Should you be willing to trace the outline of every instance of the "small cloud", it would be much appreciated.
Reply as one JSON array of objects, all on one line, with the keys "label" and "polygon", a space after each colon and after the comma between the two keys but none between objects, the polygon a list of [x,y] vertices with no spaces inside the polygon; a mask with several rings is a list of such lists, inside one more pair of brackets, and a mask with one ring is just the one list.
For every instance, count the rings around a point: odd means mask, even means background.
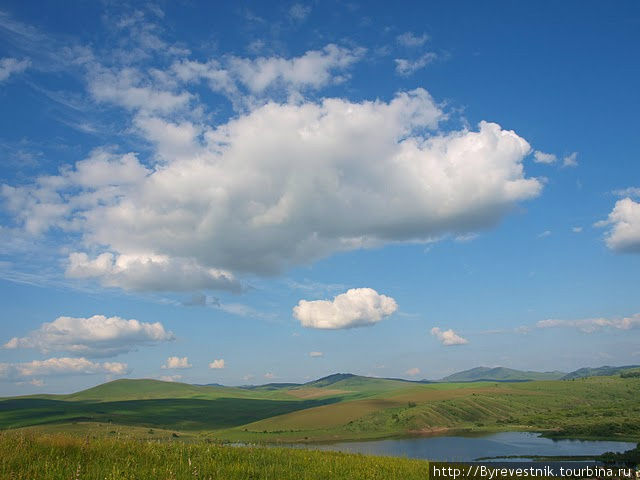
[{"label": "small cloud", "polygon": [[223,359],[215,359],[213,362],[209,363],[209,368],[212,369],[224,369],[225,367],[225,360]]},{"label": "small cloud", "polygon": [[451,329],[443,331],[438,327],[433,327],[431,330],[431,335],[436,336],[437,338],[443,345],[448,346],[468,344],[468,340],[460,336],[455,332]]},{"label": "small cloud", "polygon": [[267,379],[272,379],[276,378],[275,374],[271,372],[268,372],[263,376]]},{"label": "small cloud", "polygon": [[420,374],[420,369],[416,367],[412,368],[411,368],[406,371],[405,374],[411,376],[415,376]]},{"label": "small cloud", "polygon": [[318,300],[312,301],[300,300],[297,306],[293,308],[293,316],[301,322],[302,326],[310,328],[327,329],[344,329],[372,325],[397,311],[397,304],[393,298],[381,294],[370,288],[355,288],[336,296],[333,300]]},{"label": "small cloud", "polygon": [[408,76],[425,67],[432,62],[437,58],[437,53],[429,52],[424,54],[420,57],[414,60],[411,60],[402,58],[394,59],[396,66],[396,73],[402,76]]},{"label": "small cloud", "polygon": [[185,369],[193,367],[188,361],[188,357],[182,357],[172,356],[167,358],[166,364],[160,368],[167,369]]},{"label": "small cloud", "polygon": [[83,357],[78,358],[62,357],[60,358],[51,358],[44,360],[35,360],[30,362],[20,363],[0,363],[0,380],[4,379],[15,381],[25,380],[31,377],[73,375],[87,375],[103,373],[109,375],[125,375],[131,372],[126,363],[116,362],[105,362],[103,363],[93,362]]},{"label": "small cloud", "polygon": [[165,330],[163,325],[159,322],[151,323],[143,322],[133,319],[129,320],[118,317],[107,317],[103,315],[95,315],[88,318],[81,318],[61,316],[57,318],[52,322],[43,323],[38,329],[30,332],[24,337],[14,337],[2,346],[7,349],[28,348],[37,349],[44,353],[55,351],[66,352],[76,355],[82,355],[88,357],[109,357],[128,352],[139,346],[171,341],[175,339],[174,333]]},{"label": "small cloud", "polygon": [[547,230],[537,235],[538,238],[544,238],[550,236],[552,232],[549,230]]},{"label": "small cloud", "polygon": [[469,234],[460,235],[456,236],[454,240],[459,243],[467,243],[472,241],[476,239],[479,235],[476,233],[467,233]]},{"label": "small cloud", "polygon": [[625,197],[617,201],[613,209],[609,214],[607,219],[596,222],[593,226],[602,228],[610,227],[605,235],[605,241],[608,248],[616,252],[623,253],[640,253],[640,202],[636,202],[629,197]]},{"label": "small cloud", "polygon": [[624,189],[620,189],[613,191],[613,194],[620,197],[640,197],[640,187],[629,187]]},{"label": "small cloud", "polygon": [[27,59],[19,60],[15,58],[6,57],[1,59],[0,60],[0,82],[7,80],[11,75],[20,73],[27,69],[31,62]]},{"label": "small cloud", "polygon": [[581,233],[583,231],[583,227],[577,226],[576,227],[572,227],[572,232],[575,233]]},{"label": "small cloud", "polygon": [[246,374],[248,375],[244,375],[242,378],[243,381],[249,381],[256,377],[252,374]]},{"label": "small cloud", "polygon": [[406,32],[396,37],[398,43],[406,47],[418,47],[422,46],[429,40],[429,36],[424,33],[421,35],[417,35],[410,32]]},{"label": "small cloud", "polygon": [[558,157],[554,154],[547,153],[540,151],[536,150],[534,153],[534,162],[537,163],[548,164],[552,164],[556,162]]},{"label": "small cloud", "polygon": [[577,155],[578,157],[578,152],[573,152],[563,158],[563,162],[562,166],[565,167],[576,167],[578,166]]},{"label": "small cloud", "polygon": [[313,352],[309,352],[309,356],[315,358],[319,357],[323,357],[324,356],[323,352],[315,351],[311,351]]},{"label": "small cloud", "polygon": [[182,379],[184,377],[181,375],[177,374],[175,375],[164,375],[157,377],[159,380],[167,382],[176,382]]},{"label": "small cloud", "polygon": [[307,5],[303,5],[298,3],[291,6],[288,13],[290,18],[293,20],[300,22],[304,21],[309,15],[311,11],[311,6]]}]

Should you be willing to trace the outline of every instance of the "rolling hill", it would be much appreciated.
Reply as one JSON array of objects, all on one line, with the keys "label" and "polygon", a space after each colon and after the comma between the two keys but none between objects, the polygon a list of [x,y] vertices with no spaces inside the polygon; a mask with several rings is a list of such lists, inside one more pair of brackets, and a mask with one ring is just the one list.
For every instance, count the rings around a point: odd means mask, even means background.
[{"label": "rolling hill", "polygon": [[521,381],[544,380],[558,380],[565,376],[565,372],[554,371],[550,372],[523,371],[502,367],[489,368],[491,367],[477,367],[472,369],[456,373],[443,378],[439,381],[444,382],[465,382],[488,381],[516,382]]},{"label": "rolling hill", "polygon": [[606,376],[615,375],[620,373],[626,370],[631,370],[640,367],[640,365],[629,365],[627,366],[604,366],[593,368],[582,368],[575,371],[569,373],[562,377],[563,380],[567,380],[597,376]]},{"label": "rolling hill", "polygon": [[[590,377],[581,382],[530,379],[532,375],[551,376],[558,374],[484,368],[467,372],[463,382],[422,383],[395,379],[375,378],[339,373],[303,384],[273,384],[252,388],[192,385],[151,380],[117,380],[69,395],[37,395],[0,399],[0,430],[27,428],[41,432],[69,432],[74,434],[107,436],[124,434],[144,438],[171,437],[173,431],[185,438],[202,437],[244,442],[292,442],[369,439],[411,434],[429,434],[457,431],[476,432],[514,430],[553,431],[556,435],[640,439],[639,377],[622,378],[618,375]],[[524,374],[529,375],[529,381],[512,381]],[[484,382],[487,372],[497,378]]]}]

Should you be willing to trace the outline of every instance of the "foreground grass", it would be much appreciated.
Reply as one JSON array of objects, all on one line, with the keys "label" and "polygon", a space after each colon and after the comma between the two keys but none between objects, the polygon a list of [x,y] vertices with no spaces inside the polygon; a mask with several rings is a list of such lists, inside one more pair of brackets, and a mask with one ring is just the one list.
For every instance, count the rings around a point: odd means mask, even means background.
[{"label": "foreground grass", "polygon": [[279,448],[222,446],[209,443],[157,442],[121,439],[84,439],[62,435],[35,436],[11,432],[0,434],[0,478],[52,480],[62,479],[93,480],[157,479],[170,480],[193,479],[265,479],[284,480],[293,479],[428,479],[428,462],[418,460]]}]

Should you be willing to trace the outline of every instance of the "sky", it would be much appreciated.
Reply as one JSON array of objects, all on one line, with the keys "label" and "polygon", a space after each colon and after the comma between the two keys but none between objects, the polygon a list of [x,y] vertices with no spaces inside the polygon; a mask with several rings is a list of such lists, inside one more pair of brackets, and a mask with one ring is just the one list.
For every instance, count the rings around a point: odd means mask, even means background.
[{"label": "sky", "polygon": [[191,383],[235,385],[307,381],[337,372],[412,379],[438,379],[453,372],[482,365],[541,371],[569,371],[586,366],[640,364],[640,139],[637,116],[640,99],[640,4],[634,1],[492,2],[157,2],[5,2],[0,12],[0,395],[75,391],[117,378],[150,378]]}]

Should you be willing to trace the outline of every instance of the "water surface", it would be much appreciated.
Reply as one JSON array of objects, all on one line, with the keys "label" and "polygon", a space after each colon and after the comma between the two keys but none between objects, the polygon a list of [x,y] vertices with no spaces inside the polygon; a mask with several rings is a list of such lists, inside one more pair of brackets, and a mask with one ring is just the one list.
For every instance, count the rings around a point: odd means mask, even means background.
[{"label": "water surface", "polygon": [[481,457],[497,457],[518,456],[521,460],[530,456],[563,456],[598,455],[607,452],[621,452],[635,448],[636,443],[615,441],[590,441],[567,439],[550,439],[531,432],[502,432],[483,436],[446,436],[392,439],[358,442],[346,442],[307,446],[302,447],[324,450],[334,450],[351,453],[359,453],[371,455],[393,456],[442,461],[472,461]]}]

